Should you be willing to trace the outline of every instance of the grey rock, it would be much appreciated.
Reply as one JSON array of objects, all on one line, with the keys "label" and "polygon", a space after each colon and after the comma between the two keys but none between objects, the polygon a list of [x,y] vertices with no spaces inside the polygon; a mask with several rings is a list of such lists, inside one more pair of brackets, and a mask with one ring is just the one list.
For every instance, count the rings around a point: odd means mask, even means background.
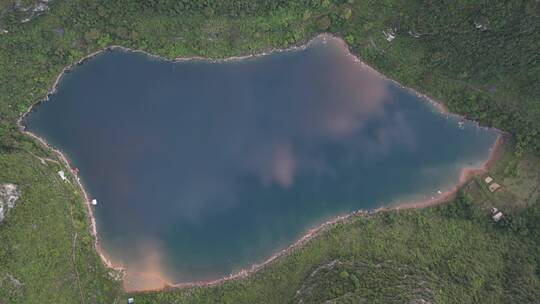
[{"label": "grey rock", "polygon": [[20,198],[20,194],[18,190],[16,185],[7,183],[8,184],[0,184],[0,224],[4,220],[9,210],[15,207],[16,201]]}]

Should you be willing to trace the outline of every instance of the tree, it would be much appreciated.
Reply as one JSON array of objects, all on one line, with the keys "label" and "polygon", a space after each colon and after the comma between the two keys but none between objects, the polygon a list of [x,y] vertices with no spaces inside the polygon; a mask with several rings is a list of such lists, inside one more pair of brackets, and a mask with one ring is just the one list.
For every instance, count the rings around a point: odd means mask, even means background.
[{"label": "tree", "polygon": [[317,27],[321,30],[326,30],[330,27],[331,23],[331,22],[330,18],[326,15],[317,20]]},{"label": "tree", "polygon": [[342,8],[341,17],[342,18],[346,20],[350,19],[350,18],[352,15],[352,9],[348,6],[346,6]]}]

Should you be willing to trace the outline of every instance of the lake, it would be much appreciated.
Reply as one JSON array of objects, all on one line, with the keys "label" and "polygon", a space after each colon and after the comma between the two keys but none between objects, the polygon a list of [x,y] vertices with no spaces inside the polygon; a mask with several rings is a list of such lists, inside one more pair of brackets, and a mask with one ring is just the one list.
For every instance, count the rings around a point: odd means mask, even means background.
[{"label": "lake", "polygon": [[318,37],[306,47],[247,59],[215,62],[202,60],[172,62],[137,53],[117,50],[104,52],[88,60],[65,75],[48,101],[34,108],[25,120],[28,130],[42,137],[69,157],[91,197],[99,202],[94,208],[101,248],[111,261],[127,268],[129,286],[136,289],[157,287],[153,278],[160,277],[174,283],[216,279],[264,261],[324,221],[360,209],[372,209],[401,202],[436,197],[456,184],[464,167],[481,165],[488,157],[498,133],[452,115],[441,114],[432,104],[374,73],[353,58],[339,39]]}]

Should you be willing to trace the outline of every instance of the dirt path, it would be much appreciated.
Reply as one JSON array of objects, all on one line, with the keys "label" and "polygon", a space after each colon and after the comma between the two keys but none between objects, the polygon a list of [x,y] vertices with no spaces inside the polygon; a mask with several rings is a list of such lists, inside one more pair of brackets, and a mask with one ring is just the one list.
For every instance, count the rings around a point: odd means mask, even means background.
[{"label": "dirt path", "polygon": [[[76,244],[78,235],[79,234],[75,231],[73,239],[72,246],[72,262],[74,270],[76,275],[78,286],[79,291],[81,299],[81,304],[85,304],[84,296],[82,286],[80,280],[80,276],[77,268],[76,261]],[[70,204],[70,215],[71,219],[72,227],[75,230],[75,226],[74,224],[72,207]]]}]

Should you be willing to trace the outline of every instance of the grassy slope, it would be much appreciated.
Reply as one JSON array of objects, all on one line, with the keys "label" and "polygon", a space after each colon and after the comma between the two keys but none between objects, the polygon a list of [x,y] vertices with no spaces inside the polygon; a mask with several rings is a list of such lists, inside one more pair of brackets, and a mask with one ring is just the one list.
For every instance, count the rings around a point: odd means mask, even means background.
[{"label": "grassy slope", "polygon": [[[86,54],[112,43],[143,49],[168,57],[196,55],[218,57],[257,52],[272,47],[283,47],[304,42],[318,31],[331,31],[346,38],[355,53],[386,74],[443,101],[453,110],[516,134],[518,152],[537,149],[539,135],[539,57],[538,4],[533,1],[502,1],[482,6],[473,1],[452,2],[451,6],[427,2],[359,1],[325,5],[324,1],[299,1],[276,8],[231,9],[224,0],[209,19],[201,9],[180,12],[171,1],[162,1],[160,6],[146,7],[133,1],[58,1],[53,2],[51,11],[29,23],[19,24],[20,13],[4,12],[0,24],[11,32],[0,37],[0,181],[20,184],[23,197],[0,228],[0,273],[0,303],[79,303],[112,303],[119,293],[118,284],[108,277],[92,248],[81,197],[72,187],[59,183],[54,163],[44,166],[30,152],[44,157],[47,153],[24,138],[15,129],[14,121],[31,104],[44,95],[64,65],[74,62]],[[537,231],[521,213],[539,215],[534,206],[522,211],[515,209],[516,219],[505,227],[494,227],[482,215],[468,216],[469,204],[421,210],[391,213],[340,225],[312,243],[247,280],[225,284],[216,288],[137,295],[138,301],[154,303],[185,302],[294,302],[295,292],[306,284],[301,298],[308,302],[337,298],[347,302],[358,302],[358,297],[383,302],[422,298],[451,303],[482,302],[492,299],[496,302],[534,302],[538,297],[538,246],[531,235]],[[493,199],[503,208],[516,199],[526,205],[534,204],[535,183],[514,174],[533,175],[540,166],[534,158],[527,158],[528,168],[510,153],[498,177],[508,177],[509,191],[501,193],[502,199],[490,197],[481,186],[470,190],[477,206],[487,207]],[[335,259],[340,262],[336,268],[310,276],[314,269]],[[395,26],[398,37],[389,44],[382,35],[382,29]],[[8,273],[25,283],[23,288],[13,287],[5,278]],[[489,27],[485,32],[474,29],[476,18]],[[412,28],[424,35],[416,39],[406,33]],[[321,20],[329,17],[330,28],[321,29]],[[343,13],[349,6],[352,10],[351,18],[345,19]],[[73,240],[76,234],[75,259],[73,263]]]},{"label": "grassy slope", "polygon": [[[0,180],[17,184],[22,194],[15,208],[9,213],[6,221],[0,225],[0,299],[0,303],[91,303],[107,303],[119,293],[119,284],[112,281],[93,249],[93,241],[87,229],[86,209],[77,190],[72,184],[63,182],[56,172],[62,168],[54,162],[41,163],[39,159],[28,153],[12,153],[0,155]],[[16,287],[6,278],[8,273],[25,285]],[[82,292],[84,299],[80,300]]]}]

